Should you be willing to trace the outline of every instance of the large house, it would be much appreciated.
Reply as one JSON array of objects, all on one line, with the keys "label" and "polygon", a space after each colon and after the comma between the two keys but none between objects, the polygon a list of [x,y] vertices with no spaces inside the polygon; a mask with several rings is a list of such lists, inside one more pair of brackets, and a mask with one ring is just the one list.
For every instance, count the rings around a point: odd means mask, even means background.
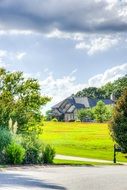
[{"label": "large house", "polygon": [[[82,109],[83,108],[91,108],[95,106],[96,106],[97,102],[101,100],[99,99],[93,99],[86,97],[76,97],[70,96],[72,97],[69,97],[65,99],[59,103],[52,107],[52,115],[60,121],[62,120],[63,121],[74,121],[78,119],[77,114],[78,110]],[[110,105],[114,103],[111,99],[104,99],[102,100],[106,105]]]}]

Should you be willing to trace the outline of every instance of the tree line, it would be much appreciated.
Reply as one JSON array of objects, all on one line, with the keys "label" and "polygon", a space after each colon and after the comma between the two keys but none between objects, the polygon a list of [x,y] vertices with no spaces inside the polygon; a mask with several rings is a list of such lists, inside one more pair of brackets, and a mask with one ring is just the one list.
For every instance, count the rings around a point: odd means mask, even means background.
[{"label": "tree line", "polygon": [[122,94],[127,87],[127,75],[125,75],[125,76],[118,79],[113,82],[109,82],[101,87],[100,88],[94,87],[90,87],[82,89],[84,90],[79,91],[74,95],[78,97],[83,97],[85,96],[90,98],[105,99],[109,99],[112,93],[114,95],[117,100]]}]

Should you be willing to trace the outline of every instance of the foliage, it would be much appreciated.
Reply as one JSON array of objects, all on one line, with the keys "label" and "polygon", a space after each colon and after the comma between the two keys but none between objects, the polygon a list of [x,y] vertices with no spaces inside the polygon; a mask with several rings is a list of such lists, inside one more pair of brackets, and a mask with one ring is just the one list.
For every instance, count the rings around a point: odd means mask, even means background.
[{"label": "foliage", "polygon": [[81,121],[88,121],[97,120],[95,121],[100,122],[109,121],[111,119],[112,115],[112,106],[108,105],[105,105],[103,101],[99,101],[95,107],[88,109],[82,109],[78,111],[78,117],[80,120]]},{"label": "foliage", "polygon": [[28,128],[26,132],[25,131],[25,135],[27,135],[30,136],[28,135],[32,136],[30,135],[35,136],[38,138],[39,134],[42,134],[43,130],[43,120],[42,120],[38,123],[34,121],[30,121],[28,124]]},{"label": "foliage", "polygon": [[81,97],[87,96],[87,97],[95,99],[95,98],[99,99],[103,99],[110,98],[111,94],[114,94],[117,100],[120,97],[126,88],[127,86],[127,75],[125,75],[125,76],[118,79],[111,83],[112,82],[110,82],[99,88],[93,87],[86,88],[76,93],[76,96]]},{"label": "foliage", "polygon": [[113,83],[113,91],[116,98],[117,99],[122,96],[122,95],[127,87],[127,75],[123,76],[125,77],[120,78]]},{"label": "foliage", "polygon": [[41,140],[40,140],[34,136],[28,136],[26,137],[25,137],[22,144],[26,151],[26,152],[24,160],[25,165],[26,164],[42,164],[44,163],[49,164],[53,163],[53,159],[55,155],[55,152],[53,148],[49,145],[44,145]]},{"label": "foliage", "polygon": [[4,128],[0,128],[0,151],[1,153],[4,149],[5,148],[11,143],[12,139],[12,135],[9,130],[8,130]]},{"label": "foliage", "polygon": [[58,122],[58,119],[56,118],[54,118],[50,121],[57,122]]},{"label": "foliage", "polygon": [[111,120],[110,127],[111,135],[116,143],[117,143],[123,148],[126,153],[127,153],[127,90],[125,90],[124,94],[120,97],[115,106],[114,109],[112,121]]},{"label": "foliage", "polygon": [[51,121],[53,118],[52,114],[52,110],[48,110],[47,112],[46,110],[45,121]]},{"label": "foliage", "polygon": [[5,151],[5,154],[7,159],[7,163],[10,164],[21,164],[22,163],[25,156],[25,150],[21,145],[14,142],[9,145],[8,146]]},{"label": "foliage", "polygon": [[30,135],[25,137],[24,138],[24,139],[22,143],[22,144],[26,151],[26,156],[25,154],[24,163],[27,164],[40,164],[38,163],[42,162],[42,155],[41,155],[42,153],[43,145],[41,141],[37,138],[35,137],[37,136]]},{"label": "foliage", "polygon": [[53,160],[55,156],[55,151],[50,145],[46,145],[44,148],[43,153],[43,160],[44,164],[52,164],[53,162]]},{"label": "foliage", "polygon": [[109,82],[100,88],[103,92],[103,97],[104,99],[109,98],[110,98],[111,94],[115,94],[114,93],[113,83]]},{"label": "foliage", "polygon": [[95,99],[96,98],[100,98],[101,100],[104,96],[103,95],[104,93],[102,89],[94,87],[88,87],[90,88],[86,88],[81,91],[77,92],[76,96],[79,97],[84,97],[84,96]]},{"label": "foliage", "polygon": [[109,113],[109,111],[106,106],[104,102],[103,101],[100,101],[96,103],[98,104],[93,108],[93,111],[96,121],[101,123],[107,120],[107,117]]},{"label": "foliage", "polygon": [[114,105],[106,105],[106,110],[105,117],[105,121],[110,121],[112,118]]},{"label": "foliage", "polygon": [[80,120],[81,121],[85,121],[94,119],[94,115],[93,114],[92,109],[82,109],[78,111],[78,117]]},{"label": "foliage", "polygon": [[25,132],[28,130],[29,126],[29,122],[39,122],[41,119],[41,114],[40,110],[42,106],[46,104],[50,99],[47,97],[41,96],[40,87],[40,86],[37,80],[29,78],[27,79],[24,77],[22,72],[9,72],[2,68],[0,70],[0,106],[0,126],[8,126],[9,119],[11,118],[13,122],[13,125],[16,121],[17,122],[18,128],[18,132]]}]

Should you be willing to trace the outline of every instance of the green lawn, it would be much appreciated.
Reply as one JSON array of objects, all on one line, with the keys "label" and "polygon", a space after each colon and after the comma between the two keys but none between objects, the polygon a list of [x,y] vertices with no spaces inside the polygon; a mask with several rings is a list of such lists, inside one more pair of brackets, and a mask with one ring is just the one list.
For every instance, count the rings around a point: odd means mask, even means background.
[{"label": "green lawn", "polygon": [[102,166],[106,165],[110,166],[117,165],[121,165],[119,164],[107,163],[93,162],[79,161],[66,160],[54,159],[54,162],[52,162],[56,165],[64,165],[79,166]]},{"label": "green lawn", "polygon": [[[108,124],[104,124],[91,123],[85,124],[87,123],[74,122],[67,123],[61,122],[45,122],[44,125],[43,129],[43,133],[41,136],[41,140],[42,138],[44,142],[51,144],[55,149],[57,154],[69,155],[92,158],[111,160],[113,159],[113,144],[114,144],[109,134]],[[127,161],[124,154],[118,153],[117,157],[118,161]]]}]

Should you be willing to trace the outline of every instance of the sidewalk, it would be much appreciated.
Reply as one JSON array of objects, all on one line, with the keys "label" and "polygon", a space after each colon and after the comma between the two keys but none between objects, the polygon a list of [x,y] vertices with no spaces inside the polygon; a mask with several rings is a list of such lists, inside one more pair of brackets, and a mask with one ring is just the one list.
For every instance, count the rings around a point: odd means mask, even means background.
[{"label": "sidewalk", "polygon": [[55,157],[55,159],[67,160],[80,161],[94,162],[103,163],[113,163],[113,161],[103,160],[90,158],[86,158],[71,156],[61,155],[57,154]]}]

